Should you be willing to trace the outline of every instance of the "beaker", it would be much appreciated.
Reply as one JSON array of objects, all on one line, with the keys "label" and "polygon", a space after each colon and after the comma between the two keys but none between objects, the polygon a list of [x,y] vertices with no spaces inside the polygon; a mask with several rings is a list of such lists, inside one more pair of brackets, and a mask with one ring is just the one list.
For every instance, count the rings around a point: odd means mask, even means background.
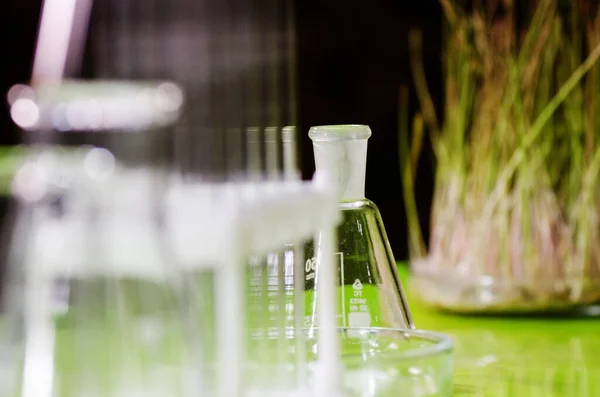
[{"label": "beaker", "polygon": [[[28,214],[27,231],[14,240],[11,248],[22,252],[11,265],[20,267],[24,281],[25,346],[19,394],[24,396],[71,397],[84,395],[110,397],[127,395],[162,396],[183,396],[191,386],[185,376],[191,351],[189,331],[186,297],[177,270],[177,262],[172,260],[164,231],[158,219],[164,210],[151,199],[157,176],[148,169],[128,169],[112,162],[103,162],[105,172],[100,172],[101,164],[92,165],[99,154],[109,159],[110,153],[104,149],[92,148],[84,153],[82,161],[65,168],[65,177],[59,180],[70,180],[69,185],[55,201],[53,188],[37,168],[39,160],[27,162],[18,172],[13,183],[16,196],[26,210],[21,211],[19,220],[23,222]],[[31,195],[31,191],[46,191],[46,195],[38,197]]]},{"label": "beaker", "polygon": [[[339,288],[338,325],[344,327],[376,327],[413,328],[414,326],[393,255],[379,210],[373,202],[365,198],[365,187],[367,143],[372,131],[365,125],[330,125],[310,128],[309,137],[312,138],[317,174],[324,174],[335,186],[339,199],[339,206],[342,216],[342,221],[337,230],[338,236],[336,261],[339,265]],[[313,293],[319,278],[318,260],[319,250],[319,240],[305,246],[305,295],[307,311],[305,326],[312,327],[316,325],[315,309],[317,296]]]}]

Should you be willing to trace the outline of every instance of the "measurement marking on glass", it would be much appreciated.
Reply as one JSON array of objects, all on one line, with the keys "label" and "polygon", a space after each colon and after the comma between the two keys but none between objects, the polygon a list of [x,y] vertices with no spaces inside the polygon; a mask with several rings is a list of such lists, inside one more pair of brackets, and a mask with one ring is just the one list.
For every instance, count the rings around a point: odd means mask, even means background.
[{"label": "measurement marking on glass", "polygon": [[316,257],[312,257],[312,258],[307,259],[305,263],[305,280],[308,281],[314,279],[315,279],[316,263]]},{"label": "measurement marking on glass", "polygon": [[337,255],[340,255],[340,271],[341,283],[340,281],[341,288],[342,310],[342,321],[343,327],[347,327],[347,315],[345,305],[345,289],[344,266],[344,257],[343,252],[338,252]]},{"label": "measurement marking on glass", "polygon": [[353,296],[350,300],[350,311],[348,314],[348,321],[351,327],[357,326],[362,327],[371,327],[371,316],[367,299],[363,295],[363,289],[364,287],[361,281],[357,278],[352,285],[353,291]]}]

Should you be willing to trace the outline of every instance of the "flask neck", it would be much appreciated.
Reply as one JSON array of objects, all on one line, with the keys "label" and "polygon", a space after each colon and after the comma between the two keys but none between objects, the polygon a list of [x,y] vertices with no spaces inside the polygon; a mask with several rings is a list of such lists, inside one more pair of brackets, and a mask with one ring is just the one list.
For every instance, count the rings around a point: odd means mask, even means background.
[{"label": "flask neck", "polygon": [[327,175],[331,182],[335,183],[339,201],[357,201],[365,198],[366,159],[367,153],[367,138],[358,138],[356,139],[330,140],[313,140],[313,147],[315,159],[316,171]]}]

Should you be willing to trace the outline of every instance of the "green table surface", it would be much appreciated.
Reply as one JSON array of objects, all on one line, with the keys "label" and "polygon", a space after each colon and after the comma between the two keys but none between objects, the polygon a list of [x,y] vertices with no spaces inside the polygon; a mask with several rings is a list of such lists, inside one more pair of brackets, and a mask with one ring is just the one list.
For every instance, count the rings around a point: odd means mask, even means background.
[{"label": "green table surface", "polygon": [[420,329],[442,332],[450,335],[454,341],[455,374],[454,379],[454,396],[551,397],[559,396],[574,397],[600,397],[600,318],[594,315],[561,317],[479,317],[441,313],[427,307],[421,303],[410,285],[410,273],[405,265],[400,264],[400,272],[416,326]]}]

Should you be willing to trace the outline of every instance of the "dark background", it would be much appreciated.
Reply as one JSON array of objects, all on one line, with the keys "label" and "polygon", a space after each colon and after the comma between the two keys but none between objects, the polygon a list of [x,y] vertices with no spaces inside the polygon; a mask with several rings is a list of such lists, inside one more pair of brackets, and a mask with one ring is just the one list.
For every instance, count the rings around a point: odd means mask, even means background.
[{"label": "dark background", "polygon": [[[407,37],[408,29],[413,26],[421,27],[424,35],[424,62],[434,98],[441,98],[440,67],[441,10],[437,0],[408,1],[404,0],[375,0],[367,1],[345,0],[297,0],[296,5],[299,75],[299,130],[306,132],[311,125],[352,123],[370,125],[373,132],[369,145],[367,172],[366,195],[379,206],[397,259],[407,258],[406,237],[406,222],[403,205],[398,157],[398,91],[402,84],[410,85],[411,79],[408,58]],[[0,91],[5,94],[12,84],[28,81],[30,75],[41,0],[3,0],[0,9]],[[428,213],[432,191],[432,171],[430,153],[426,152],[420,165],[417,185],[417,199],[426,236],[428,231]],[[15,144],[21,140],[18,131],[10,122],[6,100],[2,98],[0,109],[0,145]],[[301,147],[303,176],[308,179],[314,170],[312,151],[307,135],[302,133]],[[411,111],[416,110],[415,97],[411,94]]]}]

